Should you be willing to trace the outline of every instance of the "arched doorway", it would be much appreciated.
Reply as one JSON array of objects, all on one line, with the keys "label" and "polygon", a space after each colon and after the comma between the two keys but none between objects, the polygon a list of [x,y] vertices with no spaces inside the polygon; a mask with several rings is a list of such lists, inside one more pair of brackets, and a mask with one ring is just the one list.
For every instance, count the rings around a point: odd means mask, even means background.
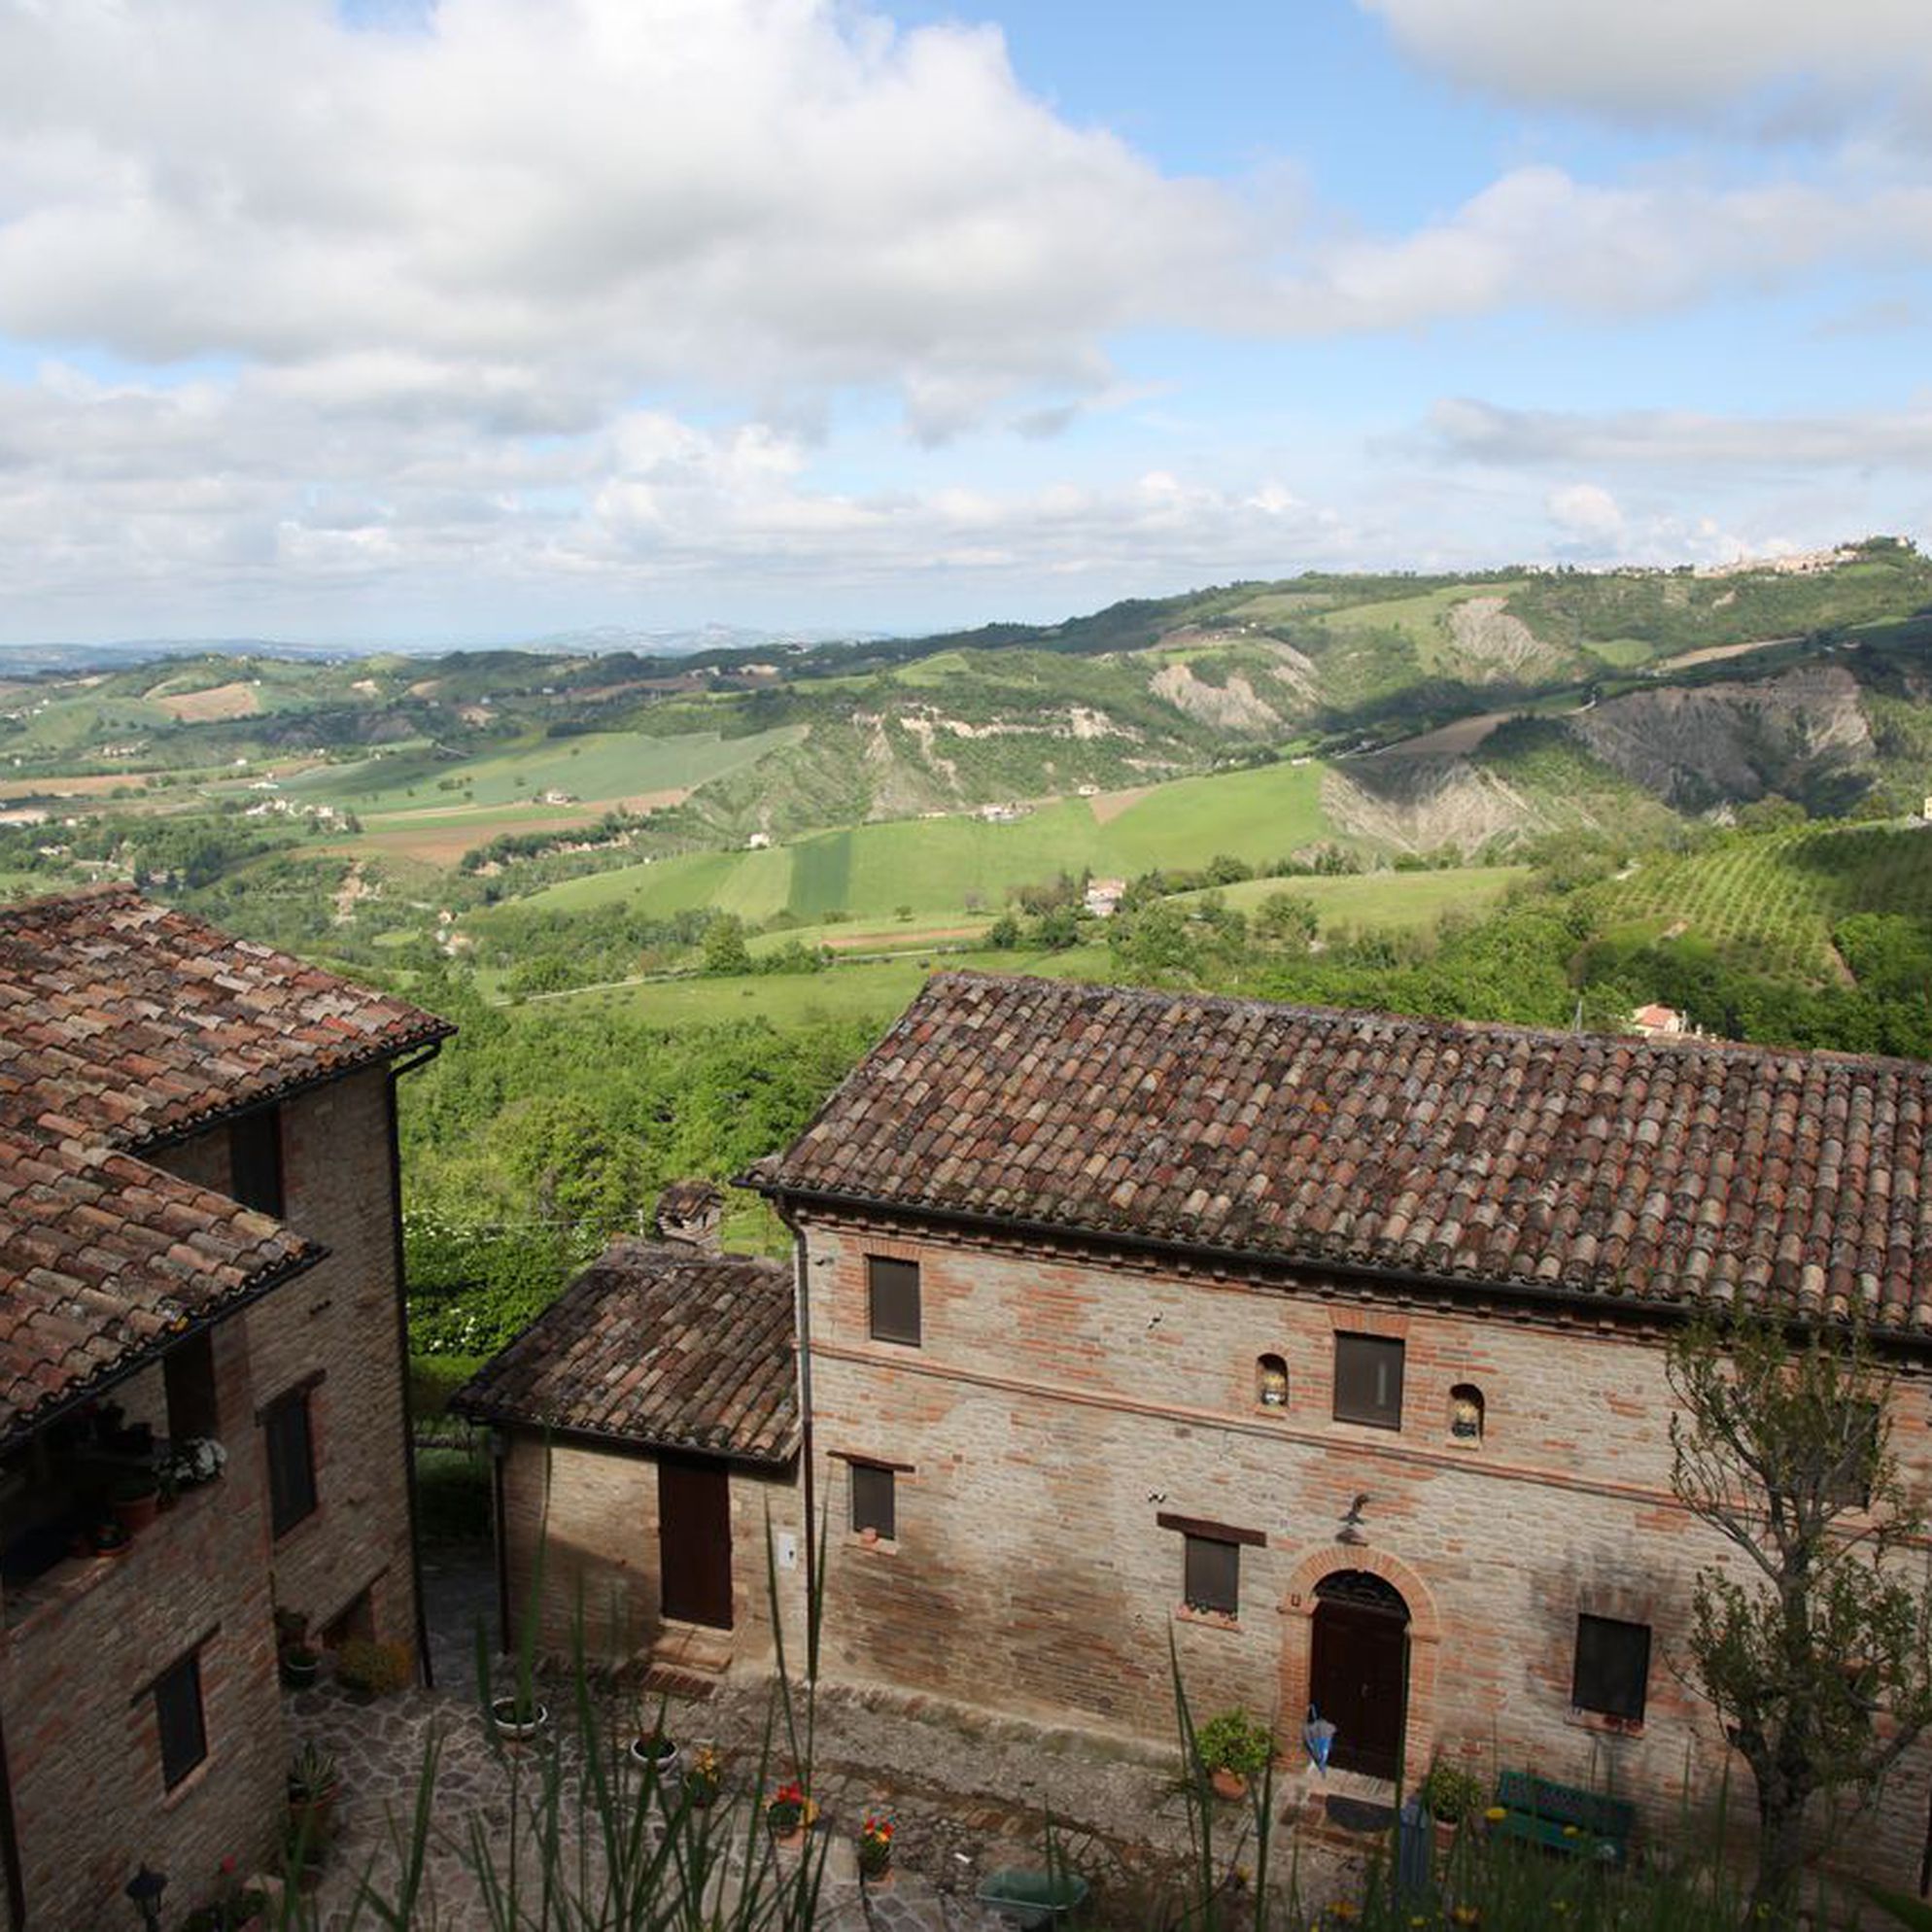
[{"label": "arched doorway", "polygon": [[1336,1767],[1382,1778],[1396,1779],[1401,1762],[1406,1713],[1409,1609],[1400,1593],[1383,1578],[1365,1570],[1345,1570],[1329,1573],[1316,1586],[1308,1698],[1321,1716],[1336,1726],[1330,1761]]}]

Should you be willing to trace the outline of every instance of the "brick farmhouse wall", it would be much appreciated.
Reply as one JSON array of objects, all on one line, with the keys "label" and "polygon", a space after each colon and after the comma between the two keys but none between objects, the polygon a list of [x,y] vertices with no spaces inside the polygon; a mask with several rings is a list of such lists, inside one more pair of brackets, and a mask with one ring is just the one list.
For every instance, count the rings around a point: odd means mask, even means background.
[{"label": "brick farmhouse wall", "polygon": [[[1688,1772],[1696,1805],[1710,1805],[1728,1769],[1734,1809],[1750,1810],[1748,1772],[1725,1750],[1711,1710],[1679,1678],[1694,1572],[1729,1552],[1673,1500],[1663,1343],[1627,1328],[1418,1297],[1410,1304],[1314,1276],[1288,1287],[1087,1258],[806,1218],[814,1466],[832,1524],[824,1657],[829,1672],[1157,1738],[1173,1736],[1170,1636],[1197,1714],[1238,1704],[1273,1716],[1284,1747],[1296,1737],[1308,1691],[1316,1585],[1338,1570],[1369,1570],[1397,1587],[1410,1610],[1405,1756],[1410,1780],[1445,1752],[1486,1776],[1515,1766],[1635,1797],[1657,1820],[1676,1815]],[[1636,1730],[1570,1707],[1578,1614],[1649,1624],[1654,1636],[1644,1718]],[[1336,1332],[1395,1335],[1404,1342],[1404,1394],[1398,1432],[1331,1419]],[[1859,1836],[1861,1869],[1916,1889],[1932,1753],[1921,1745],[1902,1762]],[[1230,1625],[1195,1617],[1182,1605],[1184,1536],[1156,1521],[1163,1513],[1231,1526],[1260,1537],[1240,1549],[1239,1614]],[[914,1259],[920,1267],[924,1332],[917,1348],[869,1338],[866,1256]],[[896,1465],[896,1537],[871,1546],[849,1533],[851,1459]],[[1924,1383],[1901,1382],[1893,1443],[1915,1481],[1932,1471]],[[1451,1436],[1450,1390],[1479,1388],[1486,1410],[1479,1443]],[[1258,1359],[1266,1353],[1287,1363],[1290,1397],[1281,1409],[1258,1401]],[[1362,1546],[1337,1541],[1342,1516],[1365,1493]]]},{"label": "brick farmhouse wall", "polygon": [[[142,1861],[171,1876],[169,1915],[215,1892],[221,1860],[235,1855],[245,1871],[266,1866],[278,1852],[286,1762],[271,1614],[265,1474],[251,1458],[235,1457],[222,1480],[188,1493],[136,1537],[125,1555],[66,1565],[57,1596],[10,1623],[0,1649],[0,1697],[30,1926],[53,1931],[133,1919],[121,1890]],[[157,1675],[198,1645],[208,1756],[170,1792],[164,1786],[153,1684]],[[243,1439],[254,1407],[246,1329],[233,1320],[215,1328],[212,1343],[219,1423],[226,1440]],[[127,1412],[152,1410],[159,1397],[162,1370],[155,1365],[125,1386]]]},{"label": "brick farmhouse wall", "polygon": [[[220,1436],[229,1455],[225,1475],[160,1515],[123,1557],[73,1566],[57,1599],[12,1619],[0,1643],[0,1711],[31,1927],[63,1928],[132,1918],[121,1889],[142,1860],[170,1874],[169,1917],[214,1890],[219,1861],[232,1853],[248,1871],[278,1854],[287,1758],[271,1615],[277,1604],[307,1613],[318,1630],[364,1594],[377,1636],[413,1640],[415,1608],[406,1487],[385,1070],[377,1067],[296,1095],[281,1106],[286,1222],[329,1246],[328,1259],[212,1329]],[[308,1388],[318,1508],[278,1539],[271,1535],[263,1409],[280,1395]],[[172,1792],[163,1792],[152,1684],[157,1674],[199,1642],[208,1758]],[[149,1157],[172,1173],[226,1191],[231,1179],[228,1127],[221,1125]],[[129,1419],[167,1427],[163,1372],[157,1363],[115,1391]]]},{"label": "brick farmhouse wall", "polygon": [[[537,1432],[508,1432],[502,1468],[506,1567],[512,1620],[520,1620],[528,1604],[540,1546],[543,1566],[539,1649],[561,1657],[572,1653],[574,1621],[581,1612],[587,1658],[618,1664],[648,1648],[663,1628],[658,1462],[647,1451],[544,1439]],[[768,1510],[774,1535],[796,1538],[803,1571],[802,1519],[795,1463],[780,1472],[729,1465],[734,1635],[739,1658],[760,1657],[772,1647],[772,1623],[766,1535]],[[795,1637],[790,1612],[803,1606],[787,1604],[786,1642]]]}]

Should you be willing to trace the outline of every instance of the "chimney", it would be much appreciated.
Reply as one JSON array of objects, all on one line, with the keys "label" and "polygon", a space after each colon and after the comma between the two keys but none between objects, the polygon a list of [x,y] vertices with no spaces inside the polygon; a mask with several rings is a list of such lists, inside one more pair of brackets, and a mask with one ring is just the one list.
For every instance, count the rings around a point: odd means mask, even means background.
[{"label": "chimney", "polygon": [[704,1180],[687,1180],[671,1184],[662,1190],[655,1212],[655,1232],[658,1240],[714,1253],[718,1250],[724,1199],[717,1186]]}]

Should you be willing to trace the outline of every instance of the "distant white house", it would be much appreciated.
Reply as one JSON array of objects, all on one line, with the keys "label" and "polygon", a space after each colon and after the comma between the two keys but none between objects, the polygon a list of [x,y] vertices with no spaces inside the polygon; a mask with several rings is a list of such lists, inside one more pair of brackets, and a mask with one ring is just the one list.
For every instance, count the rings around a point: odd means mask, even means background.
[{"label": "distant white house", "polygon": [[1090,879],[1085,892],[1085,906],[1087,913],[1099,917],[1110,917],[1114,915],[1126,887],[1124,879]]},{"label": "distant white house", "polygon": [[768,849],[771,845],[772,842],[769,834],[762,832],[754,832],[747,838],[746,848],[752,850]]},{"label": "distant white house", "polygon": [[1635,1030],[1646,1038],[1679,1037],[1694,1031],[1685,1015],[1668,1006],[1653,1003],[1636,1009],[1630,1018]]}]

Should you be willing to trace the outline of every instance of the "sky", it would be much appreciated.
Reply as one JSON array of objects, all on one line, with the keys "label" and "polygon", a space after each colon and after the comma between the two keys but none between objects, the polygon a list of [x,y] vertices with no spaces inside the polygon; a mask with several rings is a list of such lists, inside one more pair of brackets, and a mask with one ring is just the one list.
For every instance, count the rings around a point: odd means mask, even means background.
[{"label": "sky", "polygon": [[1717,562],[1932,529],[1932,16],[1918,0],[0,0],[0,643],[244,637],[353,644],[490,642],[598,626],[665,631],[711,622],[823,635],[1056,618],[1131,597],[1311,569]]}]

